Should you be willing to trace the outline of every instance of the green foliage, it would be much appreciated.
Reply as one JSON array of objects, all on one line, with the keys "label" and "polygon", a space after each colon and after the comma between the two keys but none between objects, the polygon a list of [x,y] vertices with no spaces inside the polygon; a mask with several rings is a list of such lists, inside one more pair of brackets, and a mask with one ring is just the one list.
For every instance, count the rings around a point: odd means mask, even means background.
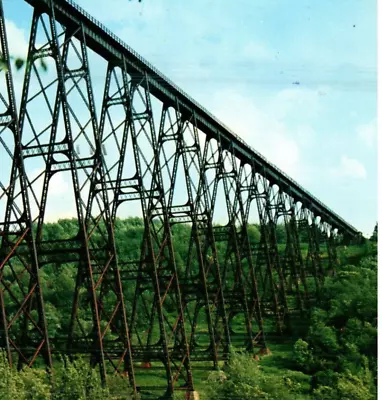
[{"label": "green foliage", "polygon": [[15,59],[15,66],[17,70],[19,70],[24,66],[25,60],[20,58],[16,58],[18,59]]},{"label": "green foliage", "polygon": [[306,341],[300,339],[294,345],[294,362],[298,369],[310,373],[315,373],[312,383],[313,394],[315,399],[374,399],[377,355],[377,262],[376,255],[363,258],[358,266],[346,265],[339,268],[335,277],[327,278],[321,296],[321,300],[317,308],[312,311],[310,319],[310,326]]},{"label": "green foliage", "polygon": [[[320,293],[320,300],[306,321],[307,326],[298,334],[302,336],[289,350],[287,366],[278,364],[274,355],[259,362],[248,356],[233,353],[226,368],[222,371],[211,373],[203,385],[206,389],[206,399],[310,399],[308,392],[312,378],[310,394],[316,399],[374,399],[377,358],[377,261],[375,244],[368,241],[362,246],[343,247],[340,252],[340,260],[351,259],[352,264],[339,267],[336,275],[325,279],[325,284]],[[128,399],[131,392],[127,379],[116,376],[108,376],[108,390],[102,388],[98,372],[89,368],[88,361],[77,360],[72,363],[67,359],[55,366],[54,373],[55,386],[52,395],[50,391],[49,375],[43,370],[34,369],[17,372],[9,367],[3,355],[0,361],[0,399],[11,400],[43,399],[51,397],[55,400],[75,399]],[[41,286],[43,290],[49,335],[52,339],[66,335],[68,329],[78,265],[61,258],[56,264],[45,265],[40,271]],[[145,227],[142,219],[138,218],[116,219],[115,226],[115,238],[119,261],[123,263],[139,259]],[[192,226],[185,224],[173,226],[173,240],[176,251],[176,262],[181,278],[185,272],[189,256],[188,249]],[[44,225],[43,240],[74,239],[78,232],[78,222],[73,218]],[[91,331],[92,317],[90,308],[80,307],[79,319],[85,330]],[[147,330],[147,315],[140,302],[137,306],[137,330]],[[255,246],[260,240],[260,230],[258,225],[249,225],[247,229],[250,243]],[[195,249],[190,258],[190,275],[196,275],[200,272]],[[131,311],[133,291],[126,289],[124,294],[128,315]],[[225,242],[217,242],[219,262],[223,262],[226,252]],[[286,239],[285,227],[276,225],[276,233],[281,242]],[[152,294],[147,291],[142,294],[147,304],[152,303]],[[231,287],[233,277],[225,276],[227,287]],[[94,243],[100,239],[96,231],[93,236]],[[279,250],[284,250],[286,243],[281,243]],[[307,252],[307,243],[302,243],[302,248]],[[105,298],[105,310],[109,307],[107,298]],[[298,320],[298,326],[304,325],[303,320]],[[211,265],[215,260],[208,254]],[[165,308],[171,312],[170,303]],[[299,371],[287,370],[293,367]],[[248,266],[243,262],[244,270]]]},{"label": "green foliage", "polygon": [[[20,70],[25,66],[27,62],[24,58],[10,56],[10,61],[13,62],[14,66],[15,66],[16,70]],[[8,64],[3,56],[0,53],[0,72],[8,72]],[[48,67],[46,62],[43,58],[39,59],[40,64],[40,68],[44,71],[47,71]]]},{"label": "green foliage", "polygon": [[122,377],[114,374],[107,377],[107,386],[109,394],[109,398],[116,400],[126,400],[133,399],[133,392],[128,380],[127,377]]},{"label": "green foliage", "polygon": [[48,374],[44,370],[38,369],[32,369],[26,368],[19,372],[9,366],[5,353],[1,351],[0,356],[0,398],[3,400],[45,400],[51,398],[51,387]]},{"label": "green foliage", "polygon": [[294,399],[298,399],[300,394],[301,386],[290,377],[282,377],[271,374],[266,374],[259,363],[246,354],[240,354],[232,352],[230,356],[229,362],[224,371],[214,371],[209,375],[206,383],[207,393],[207,398],[212,400],[216,399],[229,400],[233,399],[250,400],[259,398],[264,399],[278,399],[283,400]]},{"label": "green foliage", "polygon": [[20,374],[19,374],[13,369],[9,365],[4,352],[0,352],[0,399],[5,400],[25,400],[25,392],[24,383]]},{"label": "green foliage", "polygon": [[55,370],[55,383],[54,400],[70,400],[74,398],[81,400],[100,400],[108,396],[108,391],[102,388],[99,374],[95,370],[90,368],[89,364],[83,360],[77,360],[71,363],[68,358],[64,358],[63,363]]},{"label": "green foliage", "polygon": [[25,368],[20,375],[23,381],[23,385],[25,389],[25,400],[45,400],[51,398],[51,386],[48,375],[45,370],[37,369],[33,369]]},{"label": "green foliage", "polygon": [[316,356],[322,357],[325,359],[330,359],[337,354],[340,348],[337,339],[337,335],[335,330],[332,326],[328,326],[323,322],[319,322],[310,327],[309,333],[309,342],[314,349]]},{"label": "green foliage", "polygon": [[333,374],[332,380],[331,380],[329,385],[319,385],[318,388],[313,391],[313,398],[316,400],[371,400],[375,398],[375,393],[371,393],[369,384],[359,377],[348,372],[343,374]]},{"label": "green foliage", "polygon": [[247,227],[247,231],[249,240],[252,244],[260,242],[260,239],[261,235],[259,227],[256,225],[250,225]]},{"label": "green foliage", "polygon": [[312,351],[309,347],[309,344],[301,339],[298,339],[294,346],[293,352],[294,360],[300,369],[305,372],[311,372],[311,371],[314,367],[314,359]]},{"label": "green foliage", "polygon": [[370,241],[375,242],[379,241],[378,240],[378,222],[377,222],[374,229],[372,236],[370,237]]},{"label": "green foliage", "polygon": [[88,361],[81,359],[70,362],[68,358],[64,358],[61,363],[57,364],[54,369],[54,383],[53,388],[50,381],[51,377],[44,369],[34,369],[26,368],[19,372],[9,366],[4,351],[0,355],[0,400],[44,400],[48,399],[57,400],[93,400],[116,399],[122,399],[126,400],[131,399],[131,389],[126,378],[122,378],[118,376],[112,376],[108,377],[108,388],[103,388],[101,383],[99,371],[91,368]]}]

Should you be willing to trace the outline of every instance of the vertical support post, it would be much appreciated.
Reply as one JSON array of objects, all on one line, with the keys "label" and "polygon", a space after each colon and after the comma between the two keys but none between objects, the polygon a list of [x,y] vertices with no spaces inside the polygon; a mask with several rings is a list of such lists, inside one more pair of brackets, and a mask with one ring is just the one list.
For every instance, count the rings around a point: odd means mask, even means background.
[{"label": "vertical support post", "polygon": [[[296,206],[293,199],[286,196],[282,191],[280,194],[282,201],[281,210],[283,208],[285,228],[287,235],[287,239],[286,258],[285,262],[290,264],[292,277],[290,277],[294,280],[296,291],[297,303],[301,312],[308,308],[308,290],[305,273],[305,267],[302,256],[297,222],[296,217]],[[300,283],[302,283],[303,291],[301,294]]]},{"label": "vertical support post", "polygon": [[218,161],[219,163],[218,178],[215,183],[215,194],[217,190],[219,180],[223,180],[223,185],[228,216],[227,232],[229,236],[227,242],[226,258],[227,262],[226,268],[230,268],[228,264],[232,264],[234,275],[233,287],[231,289],[232,293],[231,306],[233,309],[231,312],[233,317],[240,309],[244,315],[246,330],[247,349],[252,352],[253,350],[253,338],[252,323],[250,319],[246,293],[243,282],[244,277],[241,262],[241,257],[236,228],[238,214],[233,212],[233,210],[237,203],[237,198],[240,194],[239,190],[236,186],[237,180],[237,174],[235,170],[227,171],[225,164],[229,162],[229,153],[223,150],[220,135],[218,144],[219,148],[219,156]]},{"label": "vertical support post", "polygon": [[[6,209],[4,223],[0,225],[1,234],[0,284],[0,308],[2,316],[0,323],[3,328],[5,345],[9,362],[12,366],[12,347],[19,355],[19,366],[23,364],[32,365],[41,353],[48,368],[52,368],[52,359],[42,292],[39,275],[39,266],[36,245],[32,231],[32,222],[28,192],[28,184],[26,178],[21,140],[21,134],[22,130],[18,122],[9,52],[6,33],[4,12],[2,1],[0,1],[0,34],[2,61],[6,67],[5,76],[7,93],[2,99],[8,103],[8,108],[1,118],[0,126],[1,130],[0,134],[1,144],[10,155],[9,149],[1,137],[3,130],[8,129],[13,133],[14,150],[9,184],[7,190],[1,185],[7,197]],[[16,321],[23,317],[25,330],[20,333],[16,327]],[[33,341],[29,336],[27,328],[33,325],[36,331],[36,337]],[[15,308],[12,318],[7,318],[7,307],[10,307],[10,302]],[[10,272],[14,279],[10,282],[4,280],[4,271]],[[21,276],[27,276],[28,288],[27,293],[21,280]],[[31,313],[32,307],[36,309],[38,318],[34,319]],[[16,201],[17,194],[21,196],[22,210]],[[16,257],[20,266],[16,266],[12,261],[12,257]],[[33,19],[32,28],[32,34],[36,30]],[[15,286],[19,289],[17,296],[14,290]],[[4,298],[6,292],[9,302],[8,304]],[[16,185],[20,192],[16,194]],[[30,52],[27,59],[30,60]]]},{"label": "vertical support post", "polygon": [[277,330],[280,333],[284,331],[284,327],[290,329],[289,313],[285,285],[285,278],[280,264],[280,260],[275,229],[276,227],[272,213],[272,188],[270,183],[266,179],[266,171],[262,171],[262,176],[256,176],[257,171],[253,170],[253,181],[252,185],[257,204],[261,229],[261,238],[257,260],[257,270],[260,271],[260,265],[263,259],[266,263],[266,270],[265,274],[262,278],[264,291],[268,291],[267,284],[268,280],[273,300],[273,311],[276,316]]},{"label": "vertical support post", "polygon": [[[231,158],[232,172],[235,178],[235,199],[232,209],[232,213],[235,227],[237,226],[241,230],[238,236],[238,252],[240,255],[240,265],[245,259],[248,264],[248,273],[244,274],[244,266],[241,266],[240,270],[243,288],[243,295],[245,299],[245,304],[248,309],[248,326],[251,330],[248,334],[248,339],[251,342],[248,349],[253,351],[254,341],[262,348],[266,348],[264,328],[259,296],[257,280],[255,274],[255,268],[247,229],[249,208],[244,211],[243,190],[241,182],[243,178],[244,163],[241,163],[239,169],[237,168],[234,149],[231,149]],[[245,275],[249,275],[248,288],[250,295],[251,308],[247,304],[247,296],[246,292]],[[253,318],[258,327],[258,331],[253,338],[252,323]]]}]

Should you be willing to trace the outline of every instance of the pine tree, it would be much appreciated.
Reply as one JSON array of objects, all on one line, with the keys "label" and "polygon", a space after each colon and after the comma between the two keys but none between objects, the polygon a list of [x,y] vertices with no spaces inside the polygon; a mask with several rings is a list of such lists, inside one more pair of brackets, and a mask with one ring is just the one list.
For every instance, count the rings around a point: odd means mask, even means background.
[{"label": "pine tree", "polygon": [[372,241],[377,242],[378,238],[378,222],[377,222],[374,229],[372,236],[370,237],[370,241]]}]

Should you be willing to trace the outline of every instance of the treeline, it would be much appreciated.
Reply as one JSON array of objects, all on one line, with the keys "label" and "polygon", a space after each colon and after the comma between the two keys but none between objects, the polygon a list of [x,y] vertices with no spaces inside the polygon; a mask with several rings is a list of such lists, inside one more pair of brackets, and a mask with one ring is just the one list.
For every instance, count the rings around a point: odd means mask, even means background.
[{"label": "treeline", "polygon": [[[66,337],[69,328],[78,269],[78,263],[71,260],[73,254],[65,253],[54,255],[53,260],[41,265],[40,272],[40,279],[44,300],[49,335],[51,338]],[[128,273],[129,269],[136,269],[141,257],[142,244],[145,228],[142,218],[116,219],[114,233],[117,252],[122,273]],[[172,240],[175,251],[175,260],[180,280],[198,276],[199,272],[199,264],[195,245],[190,249],[191,225],[185,224],[175,224],[172,230]],[[52,241],[74,239],[73,246],[78,247],[80,240],[76,243],[79,228],[77,219],[63,219],[53,223],[48,223],[43,226],[42,243]],[[224,278],[223,285],[230,289],[235,276],[234,267],[232,257],[227,256],[227,240],[216,242],[218,258]],[[106,228],[100,224],[91,236],[91,248],[102,249],[107,241]],[[127,314],[130,316],[134,293],[134,281],[125,281],[123,285]],[[261,240],[260,226],[252,223],[248,228],[248,234],[251,246],[255,247]],[[281,257],[284,251],[287,235],[285,225],[276,225],[276,232]],[[80,303],[79,307],[82,311],[78,315],[78,319],[86,326],[90,326],[92,319],[91,310]],[[299,233],[304,255],[306,256],[308,244],[305,230],[301,229]],[[4,272],[4,279],[5,283],[14,281],[13,271],[5,267]],[[11,302],[6,307],[8,314],[12,315],[13,300],[5,292],[5,300]],[[16,335],[21,329],[21,318],[13,325],[13,331]],[[245,259],[242,264],[243,271],[247,274],[249,267]],[[166,306],[170,313],[173,306],[170,300]],[[137,318],[136,324],[143,325],[147,322]],[[13,264],[17,271],[17,257]],[[150,294],[145,295],[150,303]],[[266,268],[264,264],[257,269]],[[14,313],[18,306],[14,305]],[[142,310],[138,309],[139,316]],[[101,238],[103,233],[106,238]],[[140,302],[137,307],[142,307]],[[107,254],[105,249],[105,260]],[[24,282],[26,288],[28,283]],[[19,295],[16,290],[15,295]]]},{"label": "treeline", "polygon": [[[131,217],[127,218],[116,218],[114,230],[117,248],[121,254],[125,252],[124,242],[132,241],[139,246],[139,242],[143,236],[144,230],[144,223],[142,219],[138,217]],[[71,239],[78,233],[79,228],[77,219],[72,219],[61,219],[53,223],[45,223],[43,229],[43,240]],[[189,237],[191,232],[191,224],[175,224],[172,228],[174,243],[177,247],[180,243],[179,239],[183,239],[185,236]],[[247,229],[249,238],[251,242],[260,242],[261,228],[259,224],[255,223],[248,225]],[[275,226],[277,241],[280,244],[285,244],[287,240],[287,233],[285,225],[280,223]],[[306,230],[300,227],[299,230],[299,240],[303,243],[307,243],[308,239]],[[218,228],[220,225],[216,225]]]},{"label": "treeline", "polygon": [[[40,277],[46,312],[49,333],[51,337],[65,336],[69,326],[76,279],[78,271],[78,263],[67,261],[68,255],[62,253],[57,261],[42,266],[40,270]],[[145,228],[142,218],[129,218],[125,219],[117,219],[115,223],[114,235],[120,269],[122,274],[132,269],[136,269],[141,257],[142,243]],[[190,248],[191,226],[186,224],[178,224],[173,226],[172,239],[175,251],[175,260],[180,279],[188,279],[192,276],[197,276],[199,272],[199,265],[195,245]],[[57,222],[45,224],[43,230],[43,241],[68,240],[76,237],[78,233],[78,223],[76,219],[62,219]],[[216,243],[219,263],[222,269],[230,269],[231,260],[226,259],[227,241],[222,241]],[[134,293],[134,281],[125,281],[123,285],[127,314],[130,314]],[[248,227],[249,240],[253,246],[260,241],[260,227],[255,224]],[[105,228],[101,227],[98,231],[93,231],[91,247],[101,247],[105,242],[101,240],[100,236]],[[286,238],[285,228],[281,225],[277,227],[280,238],[280,243],[285,246]],[[91,322],[92,317],[90,311],[86,314],[82,313],[78,316],[85,325]],[[225,274],[227,288],[231,285],[234,275],[230,270]],[[144,325],[145,321],[138,319],[135,323]],[[170,303],[167,306],[169,310],[172,304]],[[131,265],[134,261],[137,265]],[[142,310],[138,310],[139,316]]]},{"label": "treeline", "polygon": [[[69,328],[72,311],[76,280],[78,272],[78,261],[73,262],[73,254],[68,252],[53,254],[52,261],[42,263],[40,270],[40,281],[43,294],[49,336],[53,338],[66,337]],[[142,244],[145,228],[142,218],[117,219],[115,223],[114,234],[120,269],[123,273],[128,273],[129,269],[136,269],[141,257]],[[185,224],[175,224],[172,230],[172,239],[175,251],[175,260],[180,279],[189,279],[199,275],[199,264],[195,245],[190,247],[191,225]],[[81,240],[77,241],[79,229],[77,219],[63,219],[53,223],[48,223],[43,226],[42,237],[42,248],[38,247],[38,251],[44,251],[44,243],[65,240],[73,239],[73,246],[77,247]],[[218,258],[225,280],[224,285],[231,288],[234,277],[232,258],[227,255],[227,241],[223,240],[216,243]],[[102,249],[107,241],[106,226],[99,225],[91,235],[90,244],[90,249],[101,249],[101,256],[107,257],[106,248],[103,254]],[[123,284],[127,315],[130,315],[133,299],[135,282],[126,280]],[[261,235],[259,225],[253,224],[248,227],[249,239],[252,247],[259,243]],[[77,318],[86,326],[91,325],[92,317],[91,310],[87,307],[82,307],[80,302],[79,308],[82,309]],[[287,237],[285,226],[279,224],[276,228],[279,245],[285,247]],[[6,308],[9,315],[13,315],[17,310],[17,304],[5,293]],[[4,283],[10,283],[14,281],[14,273],[8,268],[4,268]],[[21,318],[13,324],[13,333],[21,332]],[[16,257],[12,260],[14,271],[18,268],[18,261]],[[136,324],[143,325],[147,322],[137,318]],[[19,301],[22,301],[22,293],[15,290],[15,296],[21,295]],[[172,304],[169,300],[166,308],[171,311]],[[248,268],[244,259],[243,268]],[[22,282],[27,287],[28,281]],[[138,316],[142,310],[138,309]],[[146,300],[150,302],[150,296]],[[53,243],[52,248],[56,248]],[[45,256],[41,256],[43,261]],[[137,306],[141,308],[141,303]],[[74,256],[79,258],[78,254]]]}]

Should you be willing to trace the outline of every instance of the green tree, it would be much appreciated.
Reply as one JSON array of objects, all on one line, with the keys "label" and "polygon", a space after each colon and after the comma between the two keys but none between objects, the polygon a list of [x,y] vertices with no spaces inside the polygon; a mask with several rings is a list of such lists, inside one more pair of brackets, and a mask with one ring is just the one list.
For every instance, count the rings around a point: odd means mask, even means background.
[{"label": "green tree", "polygon": [[3,400],[25,400],[24,383],[19,374],[12,368],[9,365],[5,352],[0,352],[0,398]]},{"label": "green tree", "polygon": [[374,229],[372,236],[370,237],[370,241],[377,242],[378,240],[378,222],[377,222]]},{"label": "green tree", "polygon": [[206,385],[207,390],[206,397],[211,400],[226,400],[239,399],[243,400],[264,399],[296,400],[306,398],[301,396],[298,392],[300,389],[299,384],[294,386],[290,378],[288,379],[272,374],[265,374],[258,362],[247,354],[239,354],[232,351],[227,367],[222,371],[216,371],[210,374],[207,380]]},{"label": "green tree", "polygon": [[259,243],[260,241],[261,236],[259,227],[257,225],[253,224],[249,225],[248,224],[247,231],[249,240],[251,243],[252,244]]},{"label": "green tree", "polygon": [[[376,377],[377,343],[377,263],[376,256],[370,256],[362,259],[358,266],[348,265],[339,268],[337,275],[331,278],[327,278],[321,294],[321,300],[311,314],[309,331],[306,341],[298,340],[294,348],[294,356],[296,364],[300,370],[310,373],[315,373],[312,383],[315,399],[351,399],[368,399],[373,398],[376,387],[374,381]],[[329,388],[335,388],[331,395]],[[346,396],[346,391],[350,393]]]}]

